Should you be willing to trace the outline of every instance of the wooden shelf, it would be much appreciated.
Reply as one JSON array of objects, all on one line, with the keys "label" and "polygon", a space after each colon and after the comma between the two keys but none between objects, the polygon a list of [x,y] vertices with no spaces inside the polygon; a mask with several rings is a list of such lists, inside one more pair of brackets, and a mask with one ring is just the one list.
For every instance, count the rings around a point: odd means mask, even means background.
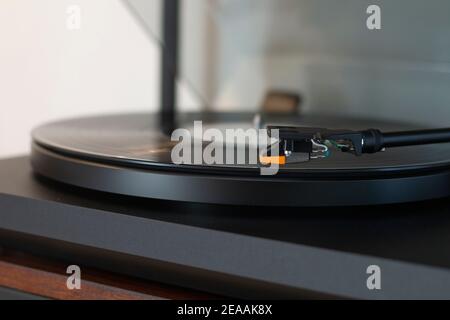
[{"label": "wooden shelf", "polygon": [[69,290],[65,284],[69,275],[65,273],[68,266],[60,262],[38,257],[21,252],[4,249],[0,249],[0,287],[3,287],[34,295],[52,299],[75,300],[180,300],[214,299],[212,295],[202,293],[169,286],[161,284],[118,275],[80,266],[82,272],[81,277],[82,281],[80,290]]}]

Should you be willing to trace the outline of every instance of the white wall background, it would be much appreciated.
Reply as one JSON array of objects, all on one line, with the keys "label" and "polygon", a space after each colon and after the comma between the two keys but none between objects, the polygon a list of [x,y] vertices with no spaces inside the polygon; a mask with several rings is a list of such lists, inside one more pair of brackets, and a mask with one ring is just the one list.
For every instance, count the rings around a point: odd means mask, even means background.
[{"label": "white wall background", "polygon": [[[159,50],[156,43],[152,43],[142,28],[119,0],[0,0],[0,158],[28,152],[30,141],[30,132],[33,127],[44,122],[62,118],[111,112],[120,112],[144,110],[155,110],[159,100]],[[81,30],[71,31],[66,28],[67,15],[66,10],[69,5],[79,5],[82,10]]]}]

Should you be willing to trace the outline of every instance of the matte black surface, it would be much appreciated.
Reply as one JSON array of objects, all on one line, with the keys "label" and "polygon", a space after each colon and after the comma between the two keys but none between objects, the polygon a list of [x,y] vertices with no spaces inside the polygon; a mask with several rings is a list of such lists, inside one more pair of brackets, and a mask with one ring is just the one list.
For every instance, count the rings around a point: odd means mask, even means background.
[{"label": "matte black surface", "polygon": [[179,17],[180,9],[179,0],[167,0],[162,2],[163,8],[162,28],[163,32],[162,55],[161,82],[161,127],[163,132],[170,132],[173,130],[176,111],[177,99],[177,90],[178,62],[179,58],[178,54],[179,42]]},{"label": "matte black surface", "polygon": [[[357,157],[351,154],[335,151],[330,158],[284,166],[276,176],[260,176],[260,166],[251,164],[237,165],[176,165],[171,162],[171,151],[175,143],[159,129],[158,123],[151,123],[149,115],[136,114],[132,115],[107,116],[64,121],[43,126],[33,132],[32,164],[35,171],[54,180],[90,189],[146,198],[203,203],[242,205],[287,206],[339,206],[385,204],[419,201],[450,196],[450,144],[430,145],[405,148],[397,148],[376,154]],[[251,114],[226,115],[186,114],[179,116],[179,122],[188,128],[193,125],[194,120],[205,120],[204,127],[251,127]],[[283,119],[297,125],[331,124],[354,129],[374,126],[384,129],[403,127],[407,125],[391,123],[378,123],[364,120],[306,116],[298,118]],[[236,148],[252,149],[244,145]]]},{"label": "matte black surface", "polygon": [[[360,298],[450,298],[450,200],[433,201],[404,205],[351,208],[301,209],[202,205],[140,199],[88,191],[34,178],[26,157],[0,161],[0,231],[2,240],[36,250],[50,248],[50,253],[58,253],[69,259],[82,259],[83,263],[97,265],[157,280],[228,295],[244,297],[275,297],[319,294]],[[383,290],[379,292],[368,291],[365,285],[366,277],[365,268],[371,264],[380,265],[383,271]]]},{"label": "matte black surface", "polygon": [[26,293],[8,288],[0,287],[0,300],[48,300],[48,299],[38,296]]},{"label": "matte black surface", "polygon": [[385,147],[395,147],[411,145],[416,145],[436,143],[448,143],[450,140],[450,128],[442,128],[440,129],[436,129],[416,131],[398,132],[388,133],[383,136],[384,144]]}]

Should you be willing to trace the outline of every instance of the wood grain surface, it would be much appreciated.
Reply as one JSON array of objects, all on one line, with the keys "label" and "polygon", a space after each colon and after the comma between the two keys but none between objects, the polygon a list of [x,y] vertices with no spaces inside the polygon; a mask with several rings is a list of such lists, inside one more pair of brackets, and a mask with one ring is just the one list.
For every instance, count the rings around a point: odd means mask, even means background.
[{"label": "wood grain surface", "polygon": [[114,274],[92,269],[81,267],[81,290],[68,290],[66,283],[69,276],[66,272],[67,266],[60,262],[34,256],[24,253],[0,248],[0,286],[52,299],[71,300],[153,300],[158,299],[183,300],[214,299],[214,296],[199,292],[168,286],[161,284]]}]

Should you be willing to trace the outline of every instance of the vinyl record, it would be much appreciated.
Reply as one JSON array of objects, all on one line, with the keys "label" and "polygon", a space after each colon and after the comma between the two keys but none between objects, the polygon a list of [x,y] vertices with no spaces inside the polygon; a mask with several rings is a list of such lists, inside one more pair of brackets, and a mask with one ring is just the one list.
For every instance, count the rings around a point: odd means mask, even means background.
[{"label": "vinyl record", "polygon": [[[281,168],[276,176],[262,177],[258,164],[208,165],[204,164],[178,165],[172,163],[171,152],[175,143],[169,135],[163,133],[158,116],[149,114],[128,114],[75,119],[48,124],[33,130],[33,166],[38,173],[62,182],[92,189],[142,197],[170,200],[230,204],[316,206],[381,204],[423,200],[447,196],[450,192],[450,180],[448,170],[450,166],[450,144],[443,144],[393,148],[380,153],[358,157],[351,154],[335,151],[329,158],[300,163],[289,164]],[[386,131],[418,129],[412,125],[357,119],[316,116],[295,117],[267,119],[270,123],[277,124],[359,130],[374,128]],[[203,120],[204,129],[249,128],[253,127],[254,116],[250,114],[202,114],[180,114],[176,120],[176,128],[185,128],[192,131],[194,121]],[[245,144],[235,148],[252,148]],[[262,197],[265,192],[272,195],[266,198]]]}]

